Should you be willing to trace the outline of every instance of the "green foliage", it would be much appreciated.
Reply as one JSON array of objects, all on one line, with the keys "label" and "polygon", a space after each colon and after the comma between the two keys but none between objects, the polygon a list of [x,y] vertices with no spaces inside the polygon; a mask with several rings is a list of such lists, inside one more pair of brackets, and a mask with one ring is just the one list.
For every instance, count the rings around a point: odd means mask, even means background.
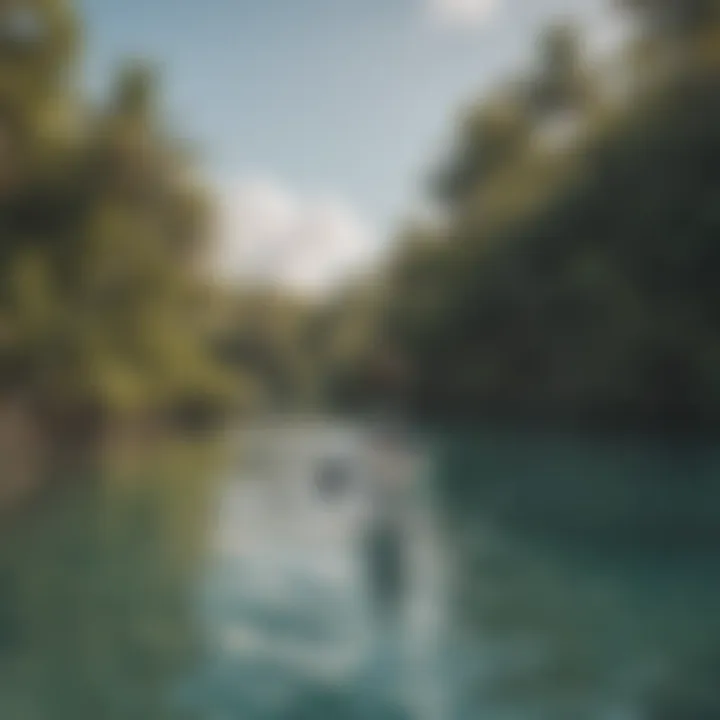
[{"label": "green foliage", "polygon": [[207,195],[194,179],[183,152],[161,123],[154,75],[140,65],[127,66],[120,74],[108,107],[90,110],[81,102],[72,63],[76,44],[76,23],[68,5],[61,0],[27,0],[0,6],[0,257],[1,379],[6,392],[18,393],[38,405],[49,416],[85,409],[103,417],[126,412],[172,412],[188,404],[222,407],[234,401],[235,377],[217,361],[207,324],[210,307],[203,300],[208,283],[198,270],[208,250],[209,204]]},{"label": "green foliage", "polygon": [[319,387],[322,377],[319,353],[313,343],[312,330],[318,310],[299,298],[267,289],[255,289],[239,287],[228,293],[224,299],[224,309],[218,313],[219,321],[213,335],[215,347],[218,355],[235,373],[242,388],[242,406],[258,409],[283,410],[317,404],[319,397]]},{"label": "green foliage", "polygon": [[[632,91],[621,100],[600,97],[601,77],[583,62],[574,30],[554,28],[543,38],[539,68],[528,80],[493,95],[460,124],[459,140],[439,183],[447,219],[440,230],[429,228],[403,241],[385,276],[389,291],[381,337],[392,336],[413,380],[409,407],[431,414],[465,415],[513,421],[677,427],[720,422],[720,306],[716,278],[720,263],[718,193],[720,186],[720,105],[717,90],[720,73],[720,25],[711,21],[678,44],[678,36],[659,40],[649,62],[631,66],[632,53],[625,54],[623,71]],[[675,3],[672,11],[704,10],[706,21],[714,18],[715,3]],[[642,3],[643,12],[665,16],[673,2]],[[572,122],[548,142],[548,131],[557,115],[566,121],[570,109]],[[668,66],[667,57],[683,59]]]},{"label": "green foliage", "polygon": [[695,31],[709,23],[717,22],[720,17],[720,3],[716,0],[620,0],[620,5],[640,16],[647,28],[652,32],[675,34]]}]

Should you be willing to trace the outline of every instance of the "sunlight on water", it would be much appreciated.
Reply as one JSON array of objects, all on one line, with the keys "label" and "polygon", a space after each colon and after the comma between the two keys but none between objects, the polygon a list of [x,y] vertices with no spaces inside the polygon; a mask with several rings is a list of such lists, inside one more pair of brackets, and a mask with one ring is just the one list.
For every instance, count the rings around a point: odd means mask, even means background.
[{"label": "sunlight on water", "polygon": [[[357,431],[316,431],[312,433],[274,429],[255,437],[249,432],[238,440],[242,450],[219,502],[213,556],[203,600],[203,616],[215,669],[198,681],[193,692],[199,703],[215,695],[207,689],[231,672],[233,688],[226,711],[231,714],[239,693],[245,703],[254,703],[258,716],[283,717],[313,688],[348,693],[348,711],[358,712],[369,701],[371,713],[392,712],[431,719],[445,717],[439,708],[431,709],[438,678],[432,632],[437,630],[437,579],[430,574],[436,560],[428,552],[432,514],[404,501],[395,518],[407,556],[408,583],[398,604],[388,616],[381,616],[374,602],[367,543],[381,497],[378,482],[391,480],[388,470],[379,477],[377,459]],[[394,471],[405,474],[403,492],[419,495],[423,479],[398,457]],[[345,476],[341,488],[323,495],[323,467],[328,463]],[[257,683],[257,668],[264,668],[264,683]],[[268,695],[265,682],[275,689]]]}]

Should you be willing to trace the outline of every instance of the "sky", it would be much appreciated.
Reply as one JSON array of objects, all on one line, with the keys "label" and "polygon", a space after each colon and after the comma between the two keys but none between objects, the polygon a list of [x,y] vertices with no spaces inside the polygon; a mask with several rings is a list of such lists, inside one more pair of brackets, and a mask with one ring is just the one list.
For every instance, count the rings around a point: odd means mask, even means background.
[{"label": "sky", "polygon": [[125,58],[147,58],[161,70],[168,114],[175,132],[198,146],[204,171],[219,195],[221,270],[231,277],[261,276],[301,289],[325,288],[376,258],[387,248],[403,219],[422,206],[423,191],[431,171],[447,146],[458,111],[497,82],[529,66],[539,29],[554,18],[577,17],[587,25],[595,41],[602,42],[614,26],[602,0],[80,0],[86,30],[85,79],[92,94],[102,96],[115,69]]}]

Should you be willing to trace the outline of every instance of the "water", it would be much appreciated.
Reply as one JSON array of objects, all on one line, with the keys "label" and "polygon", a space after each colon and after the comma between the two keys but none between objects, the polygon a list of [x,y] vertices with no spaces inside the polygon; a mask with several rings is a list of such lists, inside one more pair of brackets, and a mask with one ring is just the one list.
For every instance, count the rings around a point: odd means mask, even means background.
[{"label": "water", "polygon": [[[389,472],[356,429],[302,425],[235,434],[220,447],[185,443],[151,454],[108,456],[99,467],[85,468],[83,482],[67,483],[45,503],[3,529],[0,539],[0,717],[15,720],[298,720],[476,720],[557,720],[703,720],[720,717],[720,575],[717,562],[720,456],[709,444],[677,447],[638,441],[607,443],[555,437],[524,437],[475,432],[434,435],[405,458],[399,520],[405,550],[407,583],[399,601],[380,607],[373,592],[365,541],[368,527],[385,505],[370,490],[376,477]],[[314,482],[323,457],[350,467],[340,487],[328,495]]]}]

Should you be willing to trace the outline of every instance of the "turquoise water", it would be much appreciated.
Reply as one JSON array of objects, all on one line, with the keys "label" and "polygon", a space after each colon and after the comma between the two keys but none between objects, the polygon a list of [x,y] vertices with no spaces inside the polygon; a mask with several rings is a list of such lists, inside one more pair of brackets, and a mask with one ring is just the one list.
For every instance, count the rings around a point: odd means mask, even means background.
[{"label": "turquoise water", "polygon": [[[70,482],[73,470],[65,469],[53,496],[4,527],[0,552],[0,717],[15,720],[296,720],[330,720],[624,719],[701,720],[720,717],[720,576],[717,553],[720,457],[708,443],[681,446],[635,441],[609,443],[554,437],[515,437],[476,432],[436,435],[413,451],[399,513],[406,566],[402,598],[380,613],[365,539],[380,506],[368,489],[381,470],[359,432],[319,425],[298,432],[239,434],[213,447],[185,442],[156,453],[116,454],[84,469],[82,481]],[[347,458],[352,471],[340,494],[325,498],[314,483],[318,462],[329,456]]]}]

